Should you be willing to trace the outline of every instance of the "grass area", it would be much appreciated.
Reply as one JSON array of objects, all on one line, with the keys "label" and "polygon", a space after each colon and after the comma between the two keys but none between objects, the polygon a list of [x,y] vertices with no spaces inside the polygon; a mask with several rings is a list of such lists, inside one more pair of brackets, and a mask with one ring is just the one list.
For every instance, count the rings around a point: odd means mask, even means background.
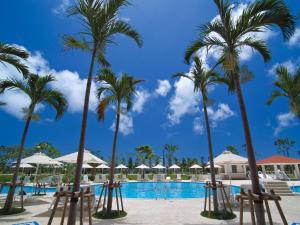
[{"label": "grass area", "polygon": [[23,212],[26,210],[23,208],[24,209],[20,208],[11,208],[11,210],[7,211],[8,210],[4,210],[2,207],[2,209],[0,209],[0,215],[9,215],[18,214]]},{"label": "grass area", "polygon": [[105,211],[101,211],[94,214],[93,217],[97,218],[98,219],[115,219],[124,217],[128,214],[124,211],[117,212],[119,211],[116,210],[112,210],[110,214],[107,214]]},{"label": "grass area", "polygon": [[221,212],[216,212],[218,213],[212,212],[210,212],[210,215],[208,211],[203,211],[202,213],[201,211],[201,216],[212,219],[225,220],[230,220],[236,218],[236,215],[235,214],[230,212],[226,212],[225,215],[223,211]]}]

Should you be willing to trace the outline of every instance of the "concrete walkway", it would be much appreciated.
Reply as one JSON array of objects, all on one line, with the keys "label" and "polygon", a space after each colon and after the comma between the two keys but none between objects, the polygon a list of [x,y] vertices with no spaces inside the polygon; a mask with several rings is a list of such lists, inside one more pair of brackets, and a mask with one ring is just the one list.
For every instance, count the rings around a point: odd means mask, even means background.
[{"label": "concrete walkway", "polygon": [[[129,199],[125,199],[125,208],[128,213],[127,217],[125,218],[114,220],[93,220],[93,225],[176,225],[197,225],[201,224],[205,225],[222,224],[238,224],[238,217],[231,221],[222,221],[207,219],[201,216],[200,213],[203,209],[204,199],[185,199],[163,200],[130,199]],[[38,198],[40,199],[31,200],[26,203],[26,212],[18,215],[0,217],[0,225],[9,225],[23,222],[36,221],[43,225],[47,224],[50,213],[48,209],[52,198]],[[300,196],[295,196],[291,197],[283,197],[281,203],[283,209],[289,224],[293,222],[300,222]],[[282,224],[278,213],[273,203],[270,204],[275,224]],[[60,224],[60,219],[61,211],[59,211],[52,224]],[[245,220],[245,224],[251,224],[249,211],[244,216]],[[238,209],[235,209],[236,216],[239,216]],[[85,224],[88,224],[86,220]]]}]

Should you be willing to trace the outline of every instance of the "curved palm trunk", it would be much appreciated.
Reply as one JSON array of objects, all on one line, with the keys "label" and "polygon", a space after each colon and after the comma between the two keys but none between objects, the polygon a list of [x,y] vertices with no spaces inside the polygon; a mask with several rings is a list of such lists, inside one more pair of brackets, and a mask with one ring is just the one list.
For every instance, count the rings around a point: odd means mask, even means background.
[{"label": "curved palm trunk", "polygon": [[[255,154],[252,143],[252,141],[249,124],[248,121],[246,109],[240,85],[239,76],[235,75],[234,78],[234,82],[238,99],[243,125],[246,144],[247,149],[248,161],[250,171],[251,175],[251,181],[252,185],[253,193],[260,195],[261,193],[257,171],[257,168]],[[264,208],[262,199],[254,202],[255,212],[257,219],[257,224],[261,225],[265,225]]]},{"label": "curved palm trunk", "polygon": [[26,122],[22,136],[21,141],[21,143],[18,155],[16,164],[15,171],[13,175],[12,183],[9,189],[5,203],[4,208],[2,208],[6,211],[10,211],[12,207],[14,194],[16,186],[17,179],[21,161],[22,156],[24,148],[26,138],[31,120],[31,115],[33,111],[34,110],[31,110],[26,120]]},{"label": "curved palm trunk", "polygon": [[107,205],[107,209],[106,213],[109,214],[111,213],[112,209],[113,194],[114,176],[115,160],[116,152],[116,148],[118,133],[119,128],[120,112],[120,106],[118,106],[117,113],[116,124],[114,136],[112,151],[111,163],[109,180],[108,197]]},{"label": "curved palm trunk", "polygon": [[218,206],[217,191],[215,175],[214,162],[213,156],[212,141],[210,128],[208,115],[207,111],[207,107],[205,102],[203,99],[203,104],[205,119],[207,134],[208,143],[209,151],[210,166],[211,174],[212,188],[213,200],[214,212],[218,212]]},{"label": "curved palm trunk", "polygon": [[[91,88],[92,80],[92,76],[93,72],[96,53],[96,47],[94,47],[90,66],[88,78],[87,80],[85,96],[83,113],[81,129],[79,148],[78,153],[76,166],[74,182],[73,188],[73,192],[78,192],[80,189],[80,181],[82,169],[83,160],[85,143],[86,133],[87,121],[89,106],[89,100]],[[78,198],[72,197],[70,201],[70,207],[68,219],[68,225],[75,225],[76,221],[76,210],[77,206]]]}]

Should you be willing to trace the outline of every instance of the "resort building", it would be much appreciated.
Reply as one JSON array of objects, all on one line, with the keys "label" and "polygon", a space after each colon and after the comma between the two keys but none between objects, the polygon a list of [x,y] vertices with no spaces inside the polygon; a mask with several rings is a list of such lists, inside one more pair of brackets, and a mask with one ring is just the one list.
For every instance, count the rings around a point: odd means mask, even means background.
[{"label": "resort building", "polygon": [[224,179],[243,179],[247,178],[247,171],[248,159],[239,155],[233,153],[229,151],[224,151],[223,153],[218,156],[214,158],[214,162],[216,166],[217,165],[221,167],[220,169],[219,167],[219,173],[223,180]]},{"label": "resort building", "polygon": [[257,165],[261,167],[262,173],[265,174],[269,172],[274,172],[275,174],[278,170],[279,171],[286,173],[289,177],[294,177],[292,178],[300,179],[300,168],[299,170],[300,164],[300,160],[298,159],[293,158],[284,156],[275,155],[259,161],[258,160]]}]

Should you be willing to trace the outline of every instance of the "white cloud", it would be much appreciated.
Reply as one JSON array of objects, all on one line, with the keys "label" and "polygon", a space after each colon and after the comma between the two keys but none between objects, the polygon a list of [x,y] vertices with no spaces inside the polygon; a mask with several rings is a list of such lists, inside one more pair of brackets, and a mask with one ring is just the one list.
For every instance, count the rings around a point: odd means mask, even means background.
[{"label": "white cloud", "polygon": [[287,67],[288,71],[292,73],[296,72],[298,65],[300,61],[300,58],[299,58],[295,60],[288,60],[281,63],[277,63],[272,66],[271,69],[268,70],[268,74],[275,77],[276,75],[276,71],[277,67],[281,65],[285,67]]},{"label": "white cloud", "polygon": [[[120,120],[120,132],[125,136],[130,134],[133,133],[134,129],[133,124],[133,117],[137,114],[143,113],[144,107],[147,102],[160,96],[165,97],[169,90],[170,90],[171,86],[167,80],[159,80],[158,82],[158,86],[152,94],[148,90],[144,89],[137,90],[136,93],[135,97],[133,101],[132,113],[127,113],[126,115],[122,115],[122,116]],[[111,129],[114,130],[115,124],[115,120],[111,126]]]},{"label": "white cloud", "polygon": [[175,89],[175,93],[174,94],[171,98],[169,102],[169,108],[170,112],[168,114],[168,119],[171,125],[179,124],[181,121],[181,119],[184,115],[189,114],[194,114],[200,110],[198,108],[200,100],[200,95],[194,92],[194,86],[192,81],[188,79],[182,77],[177,81],[176,81],[174,85]]},{"label": "white cloud", "polygon": [[[119,129],[120,133],[121,133],[126,136],[133,133],[134,132],[133,127],[133,119],[131,114],[129,113],[125,114],[121,114],[120,118],[120,122]],[[115,122],[111,125],[110,129],[113,131],[115,131]]]},{"label": "white cloud", "polygon": [[296,28],[294,35],[290,38],[288,42],[287,41],[288,46],[292,47],[297,46],[295,47],[300,47],[300,28]]},{"label": "white cloud", "polygon": [[204,132],[204,127],[202,121],[200,117],[195,117],[194,121],[193,122],[193,130],[195,134],[202,135]]},{"label": "white cloud", "polygon": [[289,112],[290,113],[282,113],[278,114],[276,119],[277,119],[278,124],[274,132],[274,136],[276,136],[282,131],[287,128],[294,126],[297,124],[295,115],[293,113]]},{"label": "white cloud", "polygon": [[171,85],[169,81],[167,80],[158,80],[158,86],[155,90],[155,92],[157,95],[165,97],[171,89]]},{"label": "white cloud", "polygon": [[[62,92],[67,100],[69,105],[69,111],[74,112],[81,112],[83,107],[84,100],[84,96],[86,84],[86,79],[81,79],[77,72],[72,72],[68,70],[57,71],[54,69],[50,68],[48,61],[44,58],[40,52],[35,52],[33,53],[29,52],[30,54],[28,61],[24,62],[32,73],[36,73],[42,76],[44,75],[51,74],[55,77],[56,81],[52,82],[50,85],[55,88]],[[4,94],[0,95],[0,101],[6,102],[6,105],[1,107],[2,109],[18,118],[23,118],[22,111],[23,107],[28,107],[29,103],[29,98],[24,94],[17,91],[6,91]],[[19,79],[23,77],[16,69],[9,65],[0,64],[0,73],[3,78],[13,77]],[[96,94],[95,96],[96,87],[93,82],[92,85],[90,100],[90,110],[96,110],[97,101]],[[22,45],[21,47],[25,49]],[[41,109],[41,106],[38,108]]]},{"label": "white cloud", "polygon": [[136,92],[136,97],[135,95],[134,103],[132,109],[133,112],[141,113],[143,112],[143,108],[145,104],[149,99],[151,97],[150,93],[146,90],[139,90],[137,91]]},{"label": "white cloud", "polygon": [[235,113],[230,109],[229,105],[223,103],[219,103],[221,104],[218,104],[218,107],[215,111],[213,108],[209,107],[207,109],[210,122],[211,120],[212,126],[212,127],[216,127],[218,123],[227,119],[235,115]]},{"label": "white cloud", "polygon": [[52,12],[55,14],[64,14],[68,8],[70,6],[71,2],[70,0],[59,0],[61,1],[59,5],[56,8],[52,9]]}]

